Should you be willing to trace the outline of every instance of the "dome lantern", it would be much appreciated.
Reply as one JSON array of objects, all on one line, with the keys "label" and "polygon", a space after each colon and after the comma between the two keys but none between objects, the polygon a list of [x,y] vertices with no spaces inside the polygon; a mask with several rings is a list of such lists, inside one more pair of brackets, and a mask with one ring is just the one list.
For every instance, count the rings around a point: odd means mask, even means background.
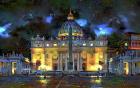
[{"label": "dome lantern", "polygon": [[69,20],[74,20],[74,17],[71,11],[71,8],[67,18]]}]

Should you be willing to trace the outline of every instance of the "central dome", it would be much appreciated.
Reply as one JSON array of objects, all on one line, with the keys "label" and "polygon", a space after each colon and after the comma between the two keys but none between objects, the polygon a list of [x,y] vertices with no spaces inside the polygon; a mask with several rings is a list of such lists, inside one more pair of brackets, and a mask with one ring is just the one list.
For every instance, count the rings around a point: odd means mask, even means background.
[{"label": "central dome", "polygon": [[63,24],[62,25],[58,34],[58,37],[61,38],[67,38],[69,35],[69,30],[72,29],[72,36],[78,38],[82,37],[83,36],[83,32],[81,28],[74,20],[73,14],[70,12],[67,18],[69,20],[67,21]]}]

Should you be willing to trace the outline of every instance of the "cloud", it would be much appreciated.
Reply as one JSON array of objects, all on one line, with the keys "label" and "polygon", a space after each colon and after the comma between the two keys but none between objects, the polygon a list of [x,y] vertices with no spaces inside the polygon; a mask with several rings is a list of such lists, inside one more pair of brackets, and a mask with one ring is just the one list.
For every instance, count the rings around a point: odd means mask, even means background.
[{"label": "cloud", "polygon": [[119,16],[125,27],[126,27],[125,32],[129,32],[132,31],[130,32],[134,31],[131,29],[128,17],[123,15],[119,15]]},{"label": "cloud", "polygon": [[88,21],[85,19],[79,18],[81,19],[77,19],[75,20],[77,24],[78,24],[82,27],[85,27],[87,25]]},{"label": "cloud", "polygon": [[45,17],[45,22],[51,24],[53,19],[53,16],[50,15],[50,16]]},{"label": "cloud", "polygon": [[98,24],[100,25],[96,25],[92,30],[95,32],[96,36],[105,35],[111,35],[114,31],[114,29],[110,27],[108,27],[108,24]]},{"label": "cloud", "polygon": [[9,34],[8,31],[8,30],[12,24],[10,23],[6,24],[5,25],[0,27],[0,37],[6,38],[11,36]]}]

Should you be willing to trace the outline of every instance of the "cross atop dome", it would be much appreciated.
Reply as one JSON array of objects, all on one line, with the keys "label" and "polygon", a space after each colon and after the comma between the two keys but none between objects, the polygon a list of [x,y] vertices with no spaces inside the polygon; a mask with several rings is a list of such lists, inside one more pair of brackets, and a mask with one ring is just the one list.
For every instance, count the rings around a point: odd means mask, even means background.
[{"label": "cross atop dome", "polygon": [[67,18],[69,20],[74,20],[74,17],[72,13],[71,8]]}]

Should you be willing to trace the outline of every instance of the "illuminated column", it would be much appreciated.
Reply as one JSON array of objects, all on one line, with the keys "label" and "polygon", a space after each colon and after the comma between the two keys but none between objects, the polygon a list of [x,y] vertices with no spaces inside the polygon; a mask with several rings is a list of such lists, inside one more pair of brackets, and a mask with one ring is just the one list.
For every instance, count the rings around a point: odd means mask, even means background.
[{"label": "illuminated column", "polygon": [[0,62],[1,64],[1,68],[0,69],[2,73],[3,66],[2,62]]},{"label": "illuminated column", "polygon": [[3,74],[4,74],[6,69],[5,66],[5,62],[3,62]]},{"label": "illuminated column", "polygon": [[[8,63],[9,63],[11,62],[7,62],[6,65],[6,71],[7,75],[11,75],[11,70],[9,65],[8,67]],[[13,68],[14,68],[14,67],[13,66]],[[14,72],[15,74],[15,71]]]},{"label": "illuminated column", "polygon": [[[8,74],[8,71],[9,69],[7,65],[8,62],[5,63],[6,73]],[[11,71],[9,71],[9,73],[11,73]],[[12,74],[10,74],[10,75],[11,75]]]},{"label": "illuminated column", "polygon": [[1,67],[3,67],[2,71],[4,74],[5,70],[5,62],[3,62],[3,66]]},{"label": "illuminated column", "polygon": [[89,70],[90,64],[89,62],[90,56],[86,51],[86,69],[84,70]]},{"label": "illuminated column", "polygon": [[132,66],[132,74],[135,74],[135,63],[133,61]]},{"label": "illuminated column", "polygon": [[66,54],[64,60],[65,58],[65,71],[69,70],[68,69],[67,62],[67,56]]},{"label": "illuminated column", "polygon": [[36,64],[35,55],[35,51],[32,47],[31,50],[31,61],[33,64],[32,70],[36,70]]},{"label": "illuminated column", "polygon": [[4,72],[4,61],[2,64],[2,75]]},{"label": "illuminated column", "polygon": [[79,70],[82,71],[83,70],[82,67],[82,62],[83,62],[81,57],[79,53],[79,64],[80,62],[79,66]]},{"label": "illuminated column", "polygon": [[79,67],[80,63],[79,59],[80,59],[79,57],[79,53],[77,53],[77,71],[79,71]]},{"label": "illuminated column", "polygon": [[103,56],[104,60],[106,66],[103,66],[103,69],[107,71],[107,52],[107,48],[105,48],[104,54],[104,58]]},{"label": "illuminated column", "polygon": [[62,53],[60,53],[60,69],[62,72]]},{"label": "illuminated column", "polygon": [[72,59],[73,57],[73,62],[72,60],[73,66],[73,72],[75,69],[75,65],[74,61],[75,63],[74,59],[74,55],[76,54],[73,54]]},{"label": "illuminated column", "polygon": [[96,54],[95,52],[95,57],[96,57],[95,61],[95,65],[100,63],[99,62],[100,55],[98,51]]},{"label": "illuminated column", "polygon": [[59,60],[58,70],[61,71],[60,64],[61,59],[60,54],[59,52],[59,58],[58,62]]},{"label": "illuminated column", "polygon": [[60,55],[58,55],[57,66],[57,70],[60,71]]},{"label": "illuminated column", "polygon": [[45,65],[45,55],[44,51],[41,55],[42,59],[41,57],[42,65]]},{"label": "illuminated column", "polygon": [[65,63],[64,55],[64,52],[62,52],[62,69],[64,72],[65,68],[65,64],[63,66],[63,59]]}]

